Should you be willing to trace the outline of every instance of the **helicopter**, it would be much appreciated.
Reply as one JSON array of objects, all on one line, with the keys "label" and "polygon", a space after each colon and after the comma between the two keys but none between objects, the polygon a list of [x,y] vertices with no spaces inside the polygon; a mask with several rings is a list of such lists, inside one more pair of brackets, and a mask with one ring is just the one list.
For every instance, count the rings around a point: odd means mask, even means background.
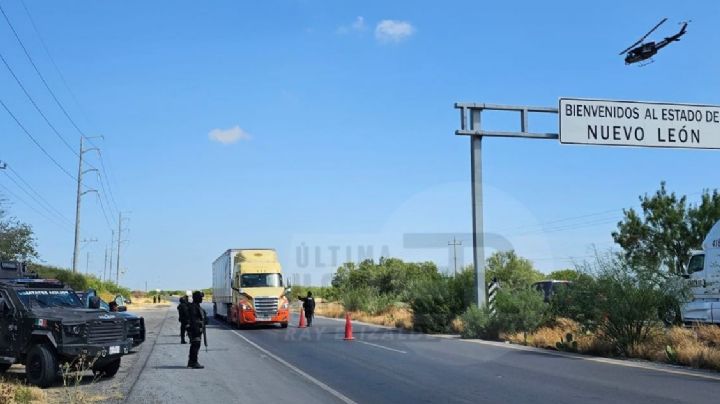
[{"label": "helicopter", "polygon": [[657,51],[675,41],[679,41],[681,36],[685,34],[689,21],[683,22],[680,30],[677,34],[667,37],[661,41],[657,42],[647,42],[643,43],[643,41],[661,25],[667,21],[667,18],[664,18],[647,33],[636,42],[620,53],[620,55],[626,54],[625,60],[625,64],[628,65],[643,61],[649,59],[657,53]]}]

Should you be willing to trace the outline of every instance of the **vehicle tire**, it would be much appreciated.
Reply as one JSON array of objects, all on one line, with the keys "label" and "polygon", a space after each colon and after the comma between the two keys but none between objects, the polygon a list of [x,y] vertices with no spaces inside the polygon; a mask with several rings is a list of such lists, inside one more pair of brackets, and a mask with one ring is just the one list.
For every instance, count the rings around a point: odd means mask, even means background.
[{"label": "vehicle tire", "polygon": [[56,381],[58,372],[58,362],[55,354],[47,345],[39,344],[32,347],[28,353],[26,361],[26,378],[29,383],[41,387],[49,387]]},{"label": "vehicle tire", "polygon": [[281,325],[281,328],[287,328],[288,326],[288,322],[283,322],[279,325]]},{"label": "vehicle tire", "polygon": [[121,357],[116,359],[111,361],[112,362],[107,363],[100,367],[93,367],[93,373],[97,376],[111,378],[115,376],[119,369],[121,364]]},{"label": "vehicle tire", "polygon": [[12,365],[13,364],[0,364],[0,373],[5,373]]}]

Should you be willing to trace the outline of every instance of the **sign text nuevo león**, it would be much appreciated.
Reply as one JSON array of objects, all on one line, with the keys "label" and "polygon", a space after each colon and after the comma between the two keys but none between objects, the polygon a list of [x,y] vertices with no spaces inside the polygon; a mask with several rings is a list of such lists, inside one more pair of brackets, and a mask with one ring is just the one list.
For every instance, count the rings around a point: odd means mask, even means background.
[{"label": "sign text nuevo le\u00f3n", "polygon": [[559,135],[561,143],[634,146],[655,147],[720,148],[720,107],[699,105],[654,103],[623,101],[593,100],[561,98],[559,105]]}]

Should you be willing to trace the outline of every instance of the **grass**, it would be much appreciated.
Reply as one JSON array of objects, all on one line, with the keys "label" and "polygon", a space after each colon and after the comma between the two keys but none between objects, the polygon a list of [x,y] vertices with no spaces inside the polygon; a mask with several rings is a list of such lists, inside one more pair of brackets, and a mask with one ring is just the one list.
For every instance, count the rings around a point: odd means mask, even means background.
[{"label": "grass", "polygon": [[[411,330],[413,326],[412,319],[412,312],[406,306],[397,304],[391,306],[381,313],[375,314],[368,313],[361,311],[350,311],[351,319],[372,324],[401,328]],[[345,310],[342,304],[337,302],[324,302],[317,304],[315,313],[322,316],[334,318],[341,318],[345,316]]]},{"label": "grass", "polygon": [[[668,363],[720,371],[720,327],[715,325],[697,325],[691,328],[673,327],[666,329],[660,326],[652,330],[649,339],[631,349],[630,357],[664,363]],[[579,353],[606,357],[613,356],[613,348],[602,336],[582,331],[579,324],[569,319],[559,318],[550,325],[542,327],[535,332],[528,335],[527,345],[540,348],[558,350],[558,342],[566,341],[568,333],[572,335],[572,340],[577,343],[559,347]],[[379,313],[373,314],[362,311],[350,311],[351,319],[372,324],[402,328],[410,330],[414,327],[412,312],[407,306],[396,304]],[[341,302],[319,302],[316,308],[316,314],[333,318],[343,318],[346,310]],[[515,334],[502,334],[500,339],[519,344],[525,344],[523,333]],[[452,330],[458,333],[462,332],[462,322],[457,319],[452,322]]]},{"label": "grass", "polygon": [[[673,327],[666,329],[659,326],[653,330],[649,338],[632,349],[630,357],[664,363],[668,363],[720,371],[720,327],[712,325],[698,325],[691,328]],[[570,320],[564,319],[558,319],[552,326],[544,327],[529,335],[528,345],[548,349],[557,349],[556,343],[563,340],[568,333],[572,334],[574,339],[577,343],[577,352],[601,356],[612,356],[612,348],[599,335],[581,332],[579,325]],[[523,344],[523,338],[522,333],[503,336],[507,340],[514,343]]]},{"label": "grass", "polygon": [[46,392],[39,388],[27,385],[15,380],[0,379],[0,403],[34,404],[39,403],[47,403],[48,401]]}]

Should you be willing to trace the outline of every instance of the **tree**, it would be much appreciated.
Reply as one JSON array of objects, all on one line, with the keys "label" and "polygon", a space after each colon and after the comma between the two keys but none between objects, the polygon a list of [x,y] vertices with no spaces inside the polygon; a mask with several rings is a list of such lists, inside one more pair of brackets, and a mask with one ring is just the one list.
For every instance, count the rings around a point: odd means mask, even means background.
[{"label": "tree", "polygon": [[576,281],[581,275],[581,273],[574,269],[565,269],[561,270],[557,270],[552,272],[547,275],[547,279],[558,280]]},{"label": "tree", "polygon": [[624,220],[618,223],[618,230],[612,233],[614,241],[622,247],[624,256],[630,264],[645,268],[652,272],[664,266],[670,271],[681,274],[692,249],[700,248],[703,239],[714,223],[720,219],[720,195],[717,190],[710,193],[707,189],[703,192],[700,203],[694,206],[688,206],[686,196],[679,197],[674,192],[669,194],[663,181],[659,190],[652,196],[645,195],[640,197],[642,215],[631,208],[624,211]]},{"label": "tree", "polygon": [[6,217],[6,212],[0,209],[0,260],[11,260],[24,261],[39,257],[35,248],[35,240],[33,231],[30,225],[23,223],[14,218]]},{"label": "tree", "polygon": [[495,278],[499,281],[502,287],[515,289],[528,287],[534,282],[538,281],[543,279],[544,275],[533,268],[532,263],[528,260],[519,256],[513,251],[500,251],[493,254],[487,260],[485,277],[486,283],[491,281]]}]

